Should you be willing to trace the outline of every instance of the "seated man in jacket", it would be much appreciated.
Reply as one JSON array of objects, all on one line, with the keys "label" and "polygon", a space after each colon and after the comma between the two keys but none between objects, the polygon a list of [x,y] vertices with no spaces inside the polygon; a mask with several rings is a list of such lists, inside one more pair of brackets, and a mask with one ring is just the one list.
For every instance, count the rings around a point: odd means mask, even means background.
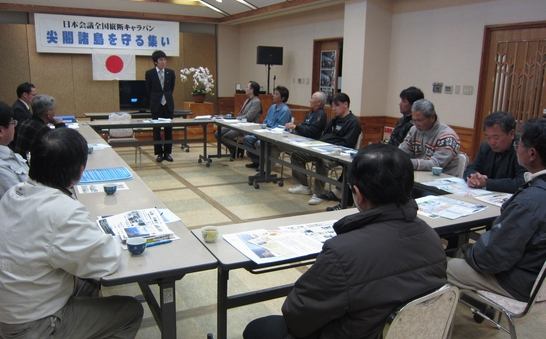
[{"label": "seated man in jacket", "polygon": [[380,338],[385,322],[392,311],[413,299],[443,286],[446,282],[446,258],[439,238],[433,229],[417,217],[417,204],[410,197],[413,184],[413,167],[408,156],[391,145],[375,144],[360,150],[354,159],[348,173],[348,179],[359,213],[347,216],[333,225],[337,235],[325,242],[321,251],[312,267],[298,279],[282,306],[282,316],[271,316],[255,320],[248,325],[243,335],[245,339],[270,339],[285,338],[288,334],[296,338],[346,339],[353,338]]},{"label": "seated man in jacket", "polygon": [[3,102],[0,102],[0,199],[7,190],[16,184],[27,180],[28,176],[28,167],[26,161],[18,154],[13,152],[8,146],[13,140],[17,124],[17,120],[15,119],[11,109],[8,105]]},{"label": "seated man in jacket", "polygon": [[400,149],[410,155],[414,170],[423,171],[429,171],[434,167],[442,167],[445,174],[457,176],[458,161],[457,154],[459,150],[460,146],[459,138],[455,131],[448,126],[439,122],[434,106],[431,102],[425,99],[422,99],[415,102],[412,106],[412,118],[414,125],[410,130],[403,142],[399,146]]},{"label": "seated man in jacket", "polygon": [[399,120],[395,126],[388,142],[388,144],[398,147],[404,140],[410,129],[413,126],[411,109],[414,102],[421,99],[424,99],[424,95],[422,91],[418,88],[412,86],[403,90],[400,94],[400,98],[399,109],[402,116]]},{"label": "seated man in jacket", "polygon": [[54,98],[48,95],[36,95],[32,101],[32,109],[33,113],[32,118],[24,121],[19,125],[16,138],[14,144],[14,151],[20,154],[25,160],[31,149],[35,140],[39,140],[41,135],[50,130],[49,124],[50,124],[56,127],[64,127],[65,123],[55,120],[56,103]]},{"label": "seated man in jacket", "polygon": [[[259,95],[260,85],[254,81],[250,81],[245,91],[247,97],[237,117],[238,120],[243,120],[248,122],[257,123],[262,112],[262,107]],[[223,128],[221,131],[221,140],[230,140],[235,142],[237,138],[243,135],[241,132],[227,128]],[[236,156],[234,146],[223,143],[230,151],[230,155],[233,160]],[[218,141],[220,139],[218,133],[215,134]]]},{"label": "seated man in jacket", "polygon": [[307,114],[304,120],[301,124],[297,125],[292,122],[287,123],[285,126],[286,129],[293,130],[295,134],[312,139],[319,139],[326,125],[327,121],[326,115],[324,111],[324,107],[326,103],[327,97],[325,93],[320,91],[312,94],[310,101],[311,112]]},{"label": "seated man in jacket", "polygon": [[500,216],[495,220],[491,229],[485,233],[472,245],[465,245],[463,249],[464,259],[451,259],[448,263],[448,280],[455,285],[465,288],[487,290],[525,302],[529,299],[532,287],[546,259],[546,118],[527,122],[524,126],[522,135],[516,151],[519,164],[526,168],[529,172],[525,173],[525,184],[502,206]]},{"label": "seated man in jacket", "polygon": [[484,124],[484,131],[487,141],[481,145],[474,162],[468,166],[463,176],[466,180],[469,187],[476,188],[483,188],[488,190],[501,192],[514,193],[524,182],[523,175],[526,169],[518,164],[514,143],[516,123],[511,114],[504,112],[495,112],[486,117]]},{"label": "seated man in jacket", "polygon": [[[350,148],[354,148],[361,132],[361,128],[358,119],[350,110],[350,99],[348,95],[344,93],[338,93],[333,99],[332,108],[335,113],[335,117],[328,123],[322,135],[319,140],[336,145],[340,145]],[[313,193],[309,187],[307,175],[293,169],[293,177],[299,183],[287,190],[291,193],[298,194],[313,194],[308,202],[311,206],[319,204],[324,200],[318,196],[324,194],[324,182],[316,178]],[[292,153],[291,162],[298,167],[304,168],[307,162],[315,162],[316,172],[321,175],[327,176],[329,165],[326,161],[305,153]]]},{"label": "seated man in jacket", "polygon": [[[289,90],[283,86],[277,86],[274,90],[272,98],[272,105],[269,109],[266,117],[262,123],[268,128],[275,128],[281,126],[283,126],[290,121],[292,117],[290,109],[286,103],[289,97]],[[259,149],[260,143],[255,135],[246,135],[244,138],[244,143],[247,148]],[[248,168],[259,168],[259,156],[255,154],[248,152],[251,163],[244,165]],[[278,150],[272,149],[272,157],[274,152],[278,154]]]},{"label": "seated man in jacket", "polygon": [[87,142],[76,130],[65,128],[47,132],[33,145],[29,181],[13,186],[0,201],[0,233],[2,237],[0,244],[0,296],[0,337],[5,339],[16,338],[134,338],[139,328],[143,312],[142,306],[134,298],[120,296],[98,297],[98,280],[117,271],[121,260],[121,245],[117,239],[100,231],[84,206],[73,197],[69,189],[79,181],[87,162]]}]

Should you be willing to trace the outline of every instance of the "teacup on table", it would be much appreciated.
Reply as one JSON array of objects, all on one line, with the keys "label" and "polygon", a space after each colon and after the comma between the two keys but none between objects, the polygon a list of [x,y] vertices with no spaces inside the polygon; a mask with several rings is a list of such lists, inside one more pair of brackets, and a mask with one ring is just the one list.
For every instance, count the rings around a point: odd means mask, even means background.
[{"label": "teacup on table", "polygon": [[443,170],[443,168],[442,167],[438,167],[434,166],[436,167],[432,167],[432,174],[436,176],[440,176],[442,174]]},{"label": "teacup on table", "polygon": [[205,227],[201,230],[204,241],[208,243],[213,243],[217,240],[219,233],[218,229],[216,227],[208,226],[210,227]]},{"label": "teacup on table", "polygon": [[145,238],[141,237],[131,237],[133,238],[128,238],[126,242],[129,252],[133,255],[139,255],[143,253],[146,248],[147,244],[147,242]]},{"label": "teacup on table", "polygon": [[104,192],[108,195],[113,195],[117,190],[117,185],[115,184],[104,184],[103,186]]}]

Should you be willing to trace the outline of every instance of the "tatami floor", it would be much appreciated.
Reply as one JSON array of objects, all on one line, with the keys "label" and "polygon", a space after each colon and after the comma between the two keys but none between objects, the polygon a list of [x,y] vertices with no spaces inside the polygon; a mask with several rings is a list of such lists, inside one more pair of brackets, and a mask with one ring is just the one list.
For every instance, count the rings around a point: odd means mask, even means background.
[{"label": "tatami floor", "polygon": [[[238,160],[231,162],[226,158],[214,160],[210,168],[196,162],[202,148],[200,144],[193,144],[190,153],[183,152],[178,147],[173,153],[174,163],[164,162],[160,164],[155,162],[152,148],[143,148],[142,163],[138,168],[134,164],[134,149],[117,149],[118,152],[134,169],[161,200],[191,229],[211,225],[220,226],[235,223],[323,211],[331,202],[312,207],[307,204],[308,196],[288,194],[287,188],[293,183],[288,179],[283,188],[273,184],[264,184],[257,190],[247,184],[247,177],[255,171],[245,168],[246,160]],[[177,338],[206,338],[207,333],[216,333],[216,270],[211,270],[199,273],[190,274],[176,283],[177,315]],[[232,271],[229,282],[229,293],[241,292],[294,282],[302,273],[304,268],[258,275],[254,275],[242,270]],[[283,298],[228,311],[228,337],[233,339],[242,337],[242,332],[247,323],[255,318],[272,314],[279,314]],[[460,307],[456,316],[453,338],[510,338],[504,332],[497,330],[486,324],[475,324],[468,309]],[[517,323],[518,338],[544,338],[546,331],[546,307],[539,305],[532,314]],[[146,304],[144,318],[136,338],[147,339],[160,338],[160,333]],[[102,289],[104,295],[119,294],[136,296],[141,293],[137,285],[133,284]],[[216,151],[216,145],[209,144],[209,151]],[[184,253],[173,253],[173,255],[184,255]]]}]

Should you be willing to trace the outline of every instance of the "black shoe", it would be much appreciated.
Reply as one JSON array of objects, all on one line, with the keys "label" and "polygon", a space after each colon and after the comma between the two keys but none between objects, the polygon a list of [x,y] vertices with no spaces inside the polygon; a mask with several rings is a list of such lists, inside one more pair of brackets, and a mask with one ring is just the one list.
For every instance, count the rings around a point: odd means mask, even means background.
[{"label": "black shoe", "polygon": [[259,166],[259,164],[257,163],[251,162],[253,163],[246,164],[245,167],[248,168],[258,168]]},{"label": "black shoe", "polygon": [[326,211],[331,211],[342,210],[342,208],[341,203],[339,203],[334,206],[328,207],[327,206]]},{"label": "black shoe", "polygon": [[173,159],[171,155],[169,154],[165,154],[167,155],[164,155],[163,159],[169,162],[173,162]]},{"label": "black shoe", "polygon": [[245,150],[243,149],[239,149],[238,152],[237,157],[242,159],[243,157],[244,159],[244,154]]},{"label": "black shoe", "polygon": [[156,160],[156,162],[160,162],[159,163],[163,161],[164,159],[162,155],[157,155]]},{"label": "black shoe", "polygon": [[320,198],[320,199],[332,201],[340,201],[340,200],[333,192],[329,191],[328,192],[321,194],[316,195]]}]

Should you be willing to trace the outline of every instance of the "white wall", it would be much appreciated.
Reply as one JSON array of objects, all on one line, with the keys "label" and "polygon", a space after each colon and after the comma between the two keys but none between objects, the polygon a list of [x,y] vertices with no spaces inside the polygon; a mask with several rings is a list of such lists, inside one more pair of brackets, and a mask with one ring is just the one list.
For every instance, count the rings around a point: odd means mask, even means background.
[{"label": "white wall", "polygon": [[[245,84],[250,80],[258,81],[265,89],[267,85],[267,70],[265,65],[256,65],[256,47],[260,45],[271,46],[280,46],[284,47],[283,66],[272,66],[271,75],[271,91],[273,83],[273,75],[277,76],[276,85],[285,85],[290,91],[289,104],[308,105],[311,92],[313,49],[313,39],[343,37],[344,13],[344,7],[339,5],[301,13],[254,22],[239,25],[238,44],[233,43],[233,35],[229,44],[225,42],[219,30],[219,38],[219,69],[221,80],[219,96],[233,96],[235,83]],[[235,60],[222,61],[222,55],[235,55],[235,52],[225,51],[231,45],[232,49],[239,49],[239,71],[237,77],[227,78],[225,67],[233,67]],[[302,79],[302,83],[298,83],[298,79]]]},{"label": "white wall", "polygon": [[[453,3],[464,3],[458,6],[435,6],[433,1],[407,0],[394,5],[390,53],[389,82],[384,111],[384,115],[399,116],[398,110],[399,94],[402,89],[412,85],[420,87],[429,99],[434,102],[441,120],[452,125],[473,128],[480,68],[484,25],[500,24],[546,20],[546,0],[501,0],[483,1],[472,4],[464,0],[453,1]],[[470,96],[461,95],[432,94],[432,84],[435,80],[450,85],[470,85],[474,87],[474,93]],[[415,7],[410,2],[415,2]]]},{"label": "white wall", "polygon": [[[239,26],[218,25],[217,34],[217,72],[218,76],[217,81],[217,96],[220,97],[232,96],[235,92],[235,84],[239,78],[239,60],[240,56],[239,49]],[[244,89],[246,86],[246,82],[241,84]]]},{"label": "white wall", "polygon": [[366,116],[380,116],[384,115],[384,104],[388,87],[389,61],[391,42],[391,36],[392,14],[389,7],[390,3],[382,3],[382,0],[368,0],[366,14],[366,27],[364,56],[363,79],[362,105],[361,115]]},{"label": "white wall", "polygon": [[364,58],[365,48],[367,1],[357,0],[348,0],[345,4],[344,33],[343,50],[342,91],[348,95],[351,99],[351,103],[350,107],[352,112],[357,115],[361,114],[363,108],[364,72]]}]

